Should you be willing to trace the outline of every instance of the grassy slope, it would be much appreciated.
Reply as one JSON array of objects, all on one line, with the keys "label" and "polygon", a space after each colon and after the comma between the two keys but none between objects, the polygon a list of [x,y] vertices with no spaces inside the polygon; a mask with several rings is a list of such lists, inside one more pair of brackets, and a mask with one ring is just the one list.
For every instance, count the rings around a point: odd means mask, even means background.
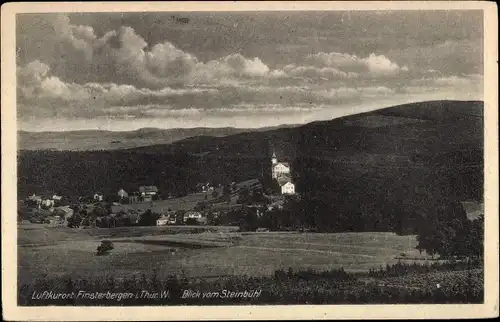
[{"label": "grassy slope", "polygon": [[[43,228],[37,225],[25,225],[18,228],[20,244],[25,246],[19,248],[19,266],[20,278],[24,281],[39,277],[44,274],[51,276],[71,275],[75,277],[90,276],[101,276],[110,272],[110,268],[120,276],[126,276],[136,273],[150,273],[155,269],[161,277],[184,272],[189,276],[238,275],[246,274],[252,276],[273,274],[276,269],[292,267],[296,270],[311,268],[318,270],[343,267],[350,271],[365,270],[398,261],[394,258],[403,252],[415,255],[415,236],[398,236],[386,233],[306,234],[270,233],[260,234],[239,234],[239,239],[231,239],[235,244],[227,248],[227,241],[232,235],[227,228],[221,228],[227,233],[182,234],[190,228],[165,228],[149,227],[142,229],[132,228],[75,230],[67,229]],[[109,257],[99,257],[94,255],[96,249],[102,239],[109,239],[114,242],[115,248]],[[173,245],[175,241],[194,244],[205,243],[223,247],[193,249]],[[28,246],[34,244],[41,245],[36,247]]]}]

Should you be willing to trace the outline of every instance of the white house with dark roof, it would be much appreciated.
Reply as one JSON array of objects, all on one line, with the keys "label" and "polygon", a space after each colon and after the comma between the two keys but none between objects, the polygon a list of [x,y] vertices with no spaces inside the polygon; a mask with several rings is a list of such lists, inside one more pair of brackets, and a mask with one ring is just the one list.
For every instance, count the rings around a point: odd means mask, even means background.
[{"label": "white house with dark roof", "polygon": [[283,176],[277,179],[278,183],[280,187],[282,195],[283,194],[295,194],[295,185],[292,183],[291,178]]},{"label": "white house with dark roof", "polygon": [[139,189],[140,194],[143,196],[152,196],[158,194],[158,188],[155,186],[140,186]]}]

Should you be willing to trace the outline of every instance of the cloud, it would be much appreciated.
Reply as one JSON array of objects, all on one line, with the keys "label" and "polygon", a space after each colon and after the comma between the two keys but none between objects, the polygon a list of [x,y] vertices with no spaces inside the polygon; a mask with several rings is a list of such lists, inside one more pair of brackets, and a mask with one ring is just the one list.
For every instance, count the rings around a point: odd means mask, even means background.
[{"label": "cloud", "polygon": [[150,52],[147,53],[147,65],[153,74],[163,77],[177,77],[191,73],[194,69],[197,63],[197,58],[178,49],[172,44],[168,42],[155,45]]},{"label": "cloud", "polygon": [[144,86],[152,88],[158,88],[174,84],[211,83],[216,80],[226,81],[235,80],[239,78],[271,77],[280,73],[272,70],[257,57],[249,58],[237,53],[226,56],[219,59],[206,62],[201,62],[193,55],[178,48],[168,41],[154,45],[148,50],[150,46],[132,27],[123,27],[117,32],[109,32],[108,42],[104,47],[109,53],[118,76],[127,82],[139,86]]},{"label": "cloud", "polygon": [[331,89],[316,91],[315,94],[321,97],[328,99],[330,103],[337,102],[349,102],[360,101],[364,99],[383,98],[394,94],[396,90],[383,86],[379,86],[373,87],[360,87],[356,88],[348,87],[342,87]]},{"label": "cloud", "polygon": [[483,77],[479,74],[443,76],[438,73],[433,73],[429,76],[410,80],[407,85],[398,89],[398,92],[403,93],[426,94],[433,94],[444,93],[448,93],[445,95],[459,95],[464,97],[467,99],[482,99],[484,90]]},{"label": "cloud", "polygon": [[377,55],[373,53],[364,59],[351,54],[333,52],[329,53],[320,52],[320,53],[307,55],[304,62],[313,66],[320,68],[329,67],[344,72],[345,74],[349,73],[362,74],[369,74],[373,76],[378,76],[391,75],[400,72],[409,71],[407,66],[400,67],[397,63],[393,62],[383,55]]},{"label": "cloud", "polygon": [[88,60],[92,59],[93,51],[93,44],[97,38],[92,27],[91,26],[75,25],[70,25],[70,19],[65,15],[61,14],[57,14],[53,20],[53,25],[55,34],[59,41],[66,43],[70,45],[76,50],[82,52]]},{"label": "cloud", "polygon": [[483,73],[483,39],[481,37],[473,39],[445,40],[431,46],[412,46],[402,49],[396,49],[388,51],[387,56],[407,66],[412,70],[417,70],[424,71],[431,70],[448,75],[464,73],[464,74]]},{"label": "cloud", "polygon": [[329,80],[336,79],[355,78],[359,76],[359,73],[351,72],[347,73],[335,68],[329,67],[324,67],[320,68],[312,66],[298,66],[294,64],[291,64],[284,67],[282,72],[283,74],[279,77],[301,77],[316,78],[331,79]]},{"label": "cloud", "polygon": [[407,71],[409,67],[403,66],[405,67],[401,68],[395,63],[391,62],[386,56],[380,55],[370,54],[370,56],[361,60],[366,64],[368,68],[369,72],[375,75],[383,75],[396,73],[400,71]]},{"label": "cloud", "polygon": [[473,85],[475,80],[473,78],[454,76],[456,75],[452,76],[446,77],[441,77],[434,80],[435,84],[440,85],[448,86],[465,85]]},{"label": "cloud", "polygon": [[40,83],[50,70],[49,66],[37,60],[32,62],[21,68],[17,68],[18,81],[23,84],[27,85]]},{"label": "cloud", "polygon": [[465,86],[471,86],[478,85],[482,86],[483,80],[483,76],[476,74],[463,75],[458,76],[456,75],[446,76],[436,73],[432,73],[432,75],[424,77],[417,79],[410,80],[409,84],[412,85],[433,86],[440,87],[461,88]]},{"label": "cloud", "polygon": [[193,117],[201,113],[200,109],[193,108],[189,108],[177,109],[170,105],[162,105],[150,104],[148,105],[122,106],[113,106],[103,109],[103,115],[113,115],[114,117],[125,118],[150,117]]},{"label": "cloud", "polygon": [[[64,15],[44,16],[43,30],[43,36],[33,44],[33,59],[24,61],[17,69],[19,118],[32,117],[85,118],[91,120],[95,116],[117,119],[187,119],[198,122],[209,116],[214,123],[217,117],[240,117],[266,115],[278,119],[305,116],[309,113],[328,118],[337,110],[348,105],[359,106],[365,103],[382,107],[396,100],[425,100],[441,95],[446,98],[482,96],[482,75],[475,68],[474,58],[467,58],[468,51],[477,42],[465,39],[442,41],[427,47],[408,46],[404,49],[386,49],[367,46],[361,51],[349,54],[350,46],[322,47],[322,42],[296,52],[278,50],[274,43],[275,53],[255,45],[260,38],[250,36],[251,50],[243,44],[228,44],[229,50],[222,46],[216,55],[207,55],[204,50],[220,40],[204,38],[200,44],[182,39],[169,30],[154,26],[143,26],[126,19],[117,19],[115,24],[96,24],[94,28],[84,20],[75,18],[73,23]],[[316,41],[331,31],[323,30],[318,37],[305,37],[305,41]],[[461,72],[453,72],[455,64],[470,64]],[[150,36],[155,28],[159,28],[154,37]]]},{"label": "cloud", "polygon": [[252,77],[255,76],[266,76],[270,70],[268,66],[263,63],[260,59],[256,57],[252,59],[248,59],[240,54],[234,54],[223,58],[223,61],[230,67],[239,75]]},{"label": "cloud", "polygon": [[260,57],[246,57],[238,52],[205,62],[201,61],[194,55],[180,49],[168,40],[155,44],[150,44],[130,26],[122,26],[116,30],[108,30],[99,38],[91,26],[71,24],[69,18],[64,15],[57,15],[53,20],[54,32],[59,42],[84,55],[83,60],[70,55],[64,59],[68,69],[61,71],[59,67],[57,71],[66,75],[71,71],[85,72],[84,80],[97,70],[97,79],[155,89],[173,85],[200,84],[208,84],[216,81],[228,84],[237,84],[243,82],[257,82],[263,79],[277,79],[302,78],[321,80],[351,79],[360,77],[360,73],[377,77],[406,70],[384,56],[372,54],[365,58],[360,58],[354,55],[332,52],[307,55],[302,62],[286,65],[283,69],[269,67]]},{"label": "cloud", "polygon": [[50,70],[49,66],[39,61],[35,61],[17,69],[18,78],[18,91],[20,100],[35,102],[40,99],[45,99],[58,100],[62,102],[68,102],[84,104],[97,104],[104,103],[111,104],[119,102],[126,102],[131,103],[154,99],[166,99],[173,96],[192,95],[197,95],[205,93],[213,93],[219,90],[211,88],[198,88],[194,87],[180,88],[163,87],[159,89],[139,88],[132,85],[109,83],[87,83],[83,84],[67,83],[55,76],[50,75]]}]

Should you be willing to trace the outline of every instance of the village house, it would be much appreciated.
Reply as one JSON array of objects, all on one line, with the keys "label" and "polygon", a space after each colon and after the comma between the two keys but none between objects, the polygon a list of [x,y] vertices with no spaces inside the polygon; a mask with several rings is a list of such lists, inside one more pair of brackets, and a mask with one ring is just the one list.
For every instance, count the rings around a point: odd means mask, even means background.
[{"label": "village house", "polygon": [[484,203],[479,202],[471,200],[467,201],[465,201],[461,202],[461,203],[464,208],[466,212],[468,220],[472,221],[476,219],[480,216],[484,216]]},{"label": "village house", "polygon": [[167,216],[163,216],[158,219],[157,218],[156,225],[157,226],[167,226],[165,225],[169,224],[169,217]]},{"label": "village house", "polygon": [[250,179],[236,184],[236,190],[245,189],[245,188],[250,190],[263,188],[262,187],[262,183],[258,180],[260,179]]},{"label": "village house", "polygon": [[122,200],[128,197],[128,193],[123,189],[120,189],[117,194],[120,199],[121,200]]},{"label": "village house", "polygon": [[68,206],[60,206],[62,207],[57,207],[55,208],[53,213],[55,218],[54,223],[53,223],[55,227],[63,227],[67,226],[67,219],[74,215],[74,210]]},{"label": "village house", "polygon": [[214,187],[208,182],[209,183],[198,183],[196,186],[197,191],[200,192],[210,192],[214,191]]},{"label": "village house", "polygon": [[183,221],[185,224],[188,220],[189,219],[195,219],[199,222],[202,221],[203,216],[202,215],[200,212],[194,211],[189,211],[185,213],[183,217]]},{"label": "village house", "polygon": [[284,177],[282,177],[278,179],[278,182],[281,190],[281,194],[288,195],[295,194],[295,185],[292,183],[290,178]]},{"label": "village house", "polygon": [[153,196],[158,194],[158,188],[155,186],[140,186],[139,188],[139,192],[141,196]]},{"label": "village house", "polygon": [[98,192],[97,194],[96,192],[93,196],[94,201],[103,201],[104,197],[103,194]]},{"label": "village house", "polygon": [[139,192],[141,197],[144,202],[148,202],[152,201],[155,196],[157,196],[158,192],[158,188],[155,186],[143,186],[139,187]]},{"label": "village house", "polygon": [[47,208],[53,208],[54,206],[54,200],[49,198],[43,198],[41,202],[41,206]]},{"label": "village house", "polygon": [[28,200],[36,204],[36,205],[39,209],[41,206],[42,201],[42,197],[35,194],[34,194],[30,196],[29,195]]},{"label": "village house", "polygon": [[139,197],[140,197],[138,192],[134,192],[128,196],[128,199],[129,203],[138,203],[139,201]]}]

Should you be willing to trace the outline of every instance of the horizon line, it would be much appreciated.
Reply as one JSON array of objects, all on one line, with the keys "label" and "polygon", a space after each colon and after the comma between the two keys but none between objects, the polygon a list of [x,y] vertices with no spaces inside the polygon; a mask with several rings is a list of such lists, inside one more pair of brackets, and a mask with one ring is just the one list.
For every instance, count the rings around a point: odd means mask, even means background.
[{"label": "horizon line", "polygon": [[48,133],[91,132],[105,132],[116,133],[137,132],[143,130],[159,130],[161,131],[178,130],[207,129],[223,129],[246,130],[255,130],[271,128],[276,128],[290,126],[300,126],[315,122],[328,121],[347,116],[367,113],[388,108],[394,108],[412,104],[438,102],[480,102],[484,103],[484,99],[467,100],[451,99],[438,99],[436,100],[428,100],[416,101],[388,106],[381,107],[368,111],[361,111],[359,112],[336,117],[329,119],[317,120],[313,120],[309,122],[299,123],[283,123],[276,125],[252,127],[245,127],[227,126],[217,127],[205,126],[183,127],[162,128],[156,127],[142,127],[131,130],[108,130],[96,128],[73,130],[60,130],[38,131],[34,131],[19,129],[15,130],[17,134],[22,132],[29,133]]}]

